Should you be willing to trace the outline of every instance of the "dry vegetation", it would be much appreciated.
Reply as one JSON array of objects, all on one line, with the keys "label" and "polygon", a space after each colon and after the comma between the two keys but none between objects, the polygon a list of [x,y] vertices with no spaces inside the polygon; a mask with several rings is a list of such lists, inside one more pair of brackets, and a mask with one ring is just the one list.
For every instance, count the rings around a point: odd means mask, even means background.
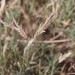
[{"label": "dry vegetation", "polygon": [[75,75],[75,0],[0,0],[0,75]]}]

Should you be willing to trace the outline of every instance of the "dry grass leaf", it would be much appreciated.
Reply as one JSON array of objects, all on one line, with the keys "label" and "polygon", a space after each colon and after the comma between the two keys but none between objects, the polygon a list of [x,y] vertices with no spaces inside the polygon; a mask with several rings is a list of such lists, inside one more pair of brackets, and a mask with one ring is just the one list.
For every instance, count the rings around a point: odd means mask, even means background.
[{"label": "dry grass leaf", "polygon": [[7,51],[8,43],[6,39],[5,42],[3,49],[3,57],[5,57],[6,49]]},{"label": "dry grass leaf", "polygon": [[69,24],[71,20],[69,18],[67,21],[63,21],[60,23],[62,23],[64,28],[68,27],[70,24]]},{"label": "dry grass leaf", "polygon": [[7,0],[1,0],[1,4],[0,11],[0,16],[1,18],[4,12],[6,1]]},{"label": "dry grass leaf", "polygon": [[60,75],[67,75],[63,72],[61,72]]},{"label": "dry grass leaf", "polygon": [[59,63],[63,62],[64,60],[72,55],[72,51],[69,51],[69,52],[62,55],[63,54],[60,54],[59,59]]}]

